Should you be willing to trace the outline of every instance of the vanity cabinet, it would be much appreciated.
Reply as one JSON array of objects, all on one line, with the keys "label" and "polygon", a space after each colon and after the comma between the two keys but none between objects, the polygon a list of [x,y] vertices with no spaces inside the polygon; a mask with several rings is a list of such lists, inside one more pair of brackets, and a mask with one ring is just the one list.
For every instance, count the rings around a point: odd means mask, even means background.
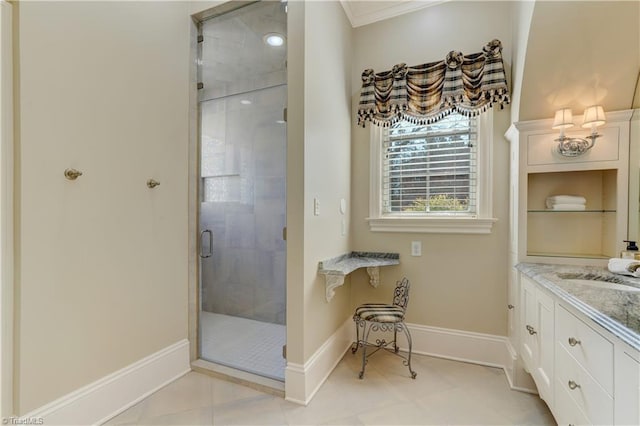
[{"label": "vanity cabinet", "polygon": [[537,386],[540,397],[550,405],[553,401],[554,353],[554,303],[552,297],[530,280],[524,276],[522,280],[521,303],[522,308],[521,352],[525,367],[532,376]]},{"label": "vanity cabinet", "polygon": [[520,353],[525,367],[531,374],[541,397],[548,405],[558,423],[562,425],[640,425],[640,353],[575,310],[558,296],[526,276],[520,273],[522,314],[521,319],[521,344]]}]

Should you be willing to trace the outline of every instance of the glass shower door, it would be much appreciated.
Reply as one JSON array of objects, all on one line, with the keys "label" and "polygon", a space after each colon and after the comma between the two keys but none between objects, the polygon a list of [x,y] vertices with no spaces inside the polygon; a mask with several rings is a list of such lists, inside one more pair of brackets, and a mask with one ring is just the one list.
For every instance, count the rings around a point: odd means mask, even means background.
[{"label": "glass shower door", "polygon": [[268,34],[286,34],[286,15],[281,2],[258,2],[206,21],[202,25],[203,41],[200,46],[199,72],[203,87],[199,92],[201,142],[200,247],[200,309],[199,326],[200,358],[219,364],[277,380],[284,381],[285,308],[286,244],[283,238],[286,206],[286,125],[283,116],[287,96],[286,75],[286,46],[270,46],[267,41]]}]

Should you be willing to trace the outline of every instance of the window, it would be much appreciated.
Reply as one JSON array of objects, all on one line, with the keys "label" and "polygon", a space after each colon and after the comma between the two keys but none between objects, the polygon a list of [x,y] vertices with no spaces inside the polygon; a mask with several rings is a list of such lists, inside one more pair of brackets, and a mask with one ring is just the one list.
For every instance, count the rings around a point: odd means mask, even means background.
[{"label": "window", "polygon": [[405,121],[383,131],[382,201],[384,214],[394,213],[400,215],[438,215],[449,214],[475,216],[476,212],[477,127],[476,118],[465,117],[458,114],[452,114],[432,125],[414,125]]},{"label": "window", "polygon": [[438,232],[457,233],[489,233],[494,220],[490,216],[490,160],[491,156],[490,117],[467,117],[454,113],[432,124],[420,126],[403,120],[391,127],[377,130],[372,138],[372,164],[370,224],[372,231]]}]

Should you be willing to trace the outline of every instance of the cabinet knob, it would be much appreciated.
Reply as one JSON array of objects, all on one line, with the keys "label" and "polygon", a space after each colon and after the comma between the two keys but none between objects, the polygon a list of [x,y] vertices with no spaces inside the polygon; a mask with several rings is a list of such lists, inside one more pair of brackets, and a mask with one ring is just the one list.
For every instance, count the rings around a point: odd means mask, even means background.
[{"label": "cabinet knob", "polygon": [[526,325],[526,328],[530,335],[531,335],[537,334],[537,330],[536,332],[535,330],[532,326],[528,325]]},{"label": "cabinet knob", "polygon": [[510,310],[514,309],[515,306],[511,304],[509,304],[508,307],[509,311]]},{"label": "cabinet knob", "polygon": [[575,382],[576,381],[570,380],[568,381],[568,385],[571,390],[575,390],[576,388],[580,388],[580,385]]},{"label": "cabinet knob", "polygon": [[575,337],[570,337],[568,340],[569,345],[573,347],[579,344],[581,344],[581,341],[574,338]]}]

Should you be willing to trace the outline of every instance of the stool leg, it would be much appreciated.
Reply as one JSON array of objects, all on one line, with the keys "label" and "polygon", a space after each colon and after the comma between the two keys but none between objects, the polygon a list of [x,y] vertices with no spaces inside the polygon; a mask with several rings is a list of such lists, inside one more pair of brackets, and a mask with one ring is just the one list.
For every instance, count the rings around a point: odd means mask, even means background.
[{"label": "stool leg", "polygon": [[361,319],[359,317],[355,316],[353,318],[355,324],[356,330],[356,339],[351,348],[352,354],[356,354],[358,347],[360,343],[360,337],[359,332]]},{"label": "stool leg", "polygon": [[397,327],[394,326],[394,353],[398,353],[399,352],[399,348],[397,342]]},{"label": "stool leg", "polygon": [[[362,350],[363,348],[362,355],[362,363],[361,370],[359,374],[359,379],[363,379],[367,360],[366,359],[366,353],[369,331],[370,333],[371,327],[367,321],[362,320],[363,326],[363,331]],[[369,325],[369,327],[366,326]]]},{"label": "stool leg", "polygon": [[416,372],[412,370],[411,366],[412,346],[412,340],[411,335],[408,329],[404,323],[405,322],[403,322],[399,324],[404,332],[407,338],[408,344],[408,357],[406,361],[403,363],[408,367],[411,374],[412,379],[416,378],[417,374]]}]

